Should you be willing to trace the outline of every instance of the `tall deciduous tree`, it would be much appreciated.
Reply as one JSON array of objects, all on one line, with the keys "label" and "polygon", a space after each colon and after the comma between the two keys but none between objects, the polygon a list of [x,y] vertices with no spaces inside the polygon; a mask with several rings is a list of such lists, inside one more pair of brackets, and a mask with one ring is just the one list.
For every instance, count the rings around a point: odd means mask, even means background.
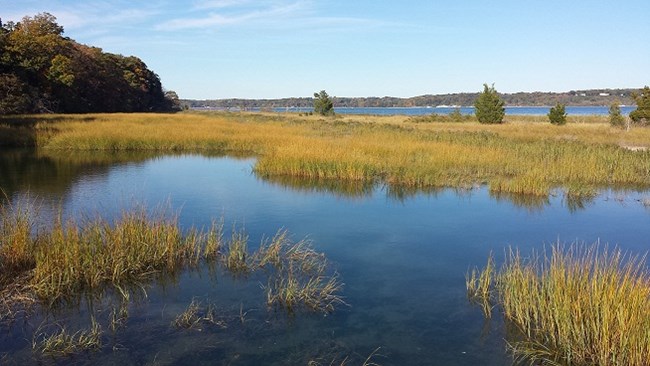
[{"label": "tall deciduous tree", "polygon": [[650,125],[650,87],[646,86],[638,93],[633,93],[632,96],[636,103],[637,107],[634,111],[631,112],[629,116],[632,121],[636,124],[641,125]]},{"label": "tall deciduous tree", "polygon": [[475,103],[475,113],[478,120],[481,123],[491,124],[502,123],[505,115],[505,110],[504,103],[499,96],[493,85],[491,87],[484,83],[484,90],[480,93]]},{"label": "tall deciduous tree", "polygon": [[314,112],[318,114],[326,116],[327,115],[334,115],[333,102],[332,100],[325,90],[322,90],[318,93],[314,93]]}]

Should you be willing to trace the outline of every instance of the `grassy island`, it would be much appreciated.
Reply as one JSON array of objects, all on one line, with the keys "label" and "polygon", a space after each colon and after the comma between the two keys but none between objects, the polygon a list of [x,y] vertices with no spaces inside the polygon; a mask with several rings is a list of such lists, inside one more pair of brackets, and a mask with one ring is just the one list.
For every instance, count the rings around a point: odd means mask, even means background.
[{"label": "grassy island", "polygon": [[486,183],[492,191],[547,196],[554,188],[564,188],[568,195],[592,195],[601,187],[650,187],[650,129],[638,128],[626,131],[609,126],[606,116],[569,116],[567,125],[558,127],[547,123],[544,116],[508,116],[503,125],[481,125],[471,119],[464,122],[435,122],[431,118],[399,116],[340,116],[328,118],[293,114],[249,113],[189,113],[174,114],[117,114],[49,115],[0,118],[0,140],[7,144],[33,145],[45,150],[107,150],[111,151],[142,150],[163,152],[182,151],[245,153],[259,157],[254,169],[257,174],[264,176],[287,176],[354,181],[383,181],[389,184],[420,188],[431,187],[465,187]]}]

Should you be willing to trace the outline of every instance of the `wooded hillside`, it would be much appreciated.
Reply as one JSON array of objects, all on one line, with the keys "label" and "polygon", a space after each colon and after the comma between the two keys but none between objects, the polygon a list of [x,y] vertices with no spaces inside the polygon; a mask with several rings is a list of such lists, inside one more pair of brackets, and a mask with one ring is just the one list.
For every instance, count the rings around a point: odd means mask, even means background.
[{"label": "wooded hillside", "polygon": [[63,36],[63,27],[58,25],[55,17],[46,12],[32,17],[25,17],[19,22],[0,23],[0,114],[47,113],[126,112],[172,111],[178,102],[175,92],[164,93],[158,76],[139,58],[103,52],[100,48],[80,44],[69,38]]}]

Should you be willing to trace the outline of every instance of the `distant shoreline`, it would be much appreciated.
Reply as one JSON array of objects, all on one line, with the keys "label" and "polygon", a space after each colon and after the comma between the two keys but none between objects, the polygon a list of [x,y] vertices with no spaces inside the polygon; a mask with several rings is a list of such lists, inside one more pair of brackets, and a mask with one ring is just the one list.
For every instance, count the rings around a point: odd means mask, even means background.
[{"label": "distant shoreline", "polygon": [[[629,106],[635,104],[630,93],[641,90],[637,88],[628,88],[624,89],[603,89],[575,90],[557,93],[553,92],[532,92],[502,93],[498,94],[509,107],[543,107],[552,106],[560,103],[569,106],[609,106],[614,103]],[[332,97],[335,107],[345,108],[420,108],[442,106],[472,106],[478,96],[478,92],[413,96],[407,98],[384,96],[386,97]],[[205,107],[218,108],[238,108],[245,109],[258,108],[263,109],[286,108],[304,108],[313,106],[313,97],[289,97],[274,99],[249,99],[239,98],[217,99],[182,99],[181,103],[189,108]]]},{"label": "distant shoreline", "polygon": [[[435,114],[445,115],[453,112],[458,109],[463,114],[474,114],[474,106],[447,106],[443,107],[439,106],[411,107],[338,107],[334,106],[335,113],[341,114],[358,115],[396,115],[417,116]],[[202,111],[257,112],[263,111],[267,112],[288,113],[308,113],[313,111],[313,107],[299,107],[292,106],[288,107],[259,108],[257,107],[248,108],[232,107],[190,107],[191,110]],[[506,115],[529,115],[533,116],[546,115],[552,106],[506,106]],[[567,115],[585,116],[586,115],[607,115],[609,111],[609,106],[574,106],[568,105],[566,108]],[[625,116],[637,107],[630,105],[621,105],[621,111]]]}]

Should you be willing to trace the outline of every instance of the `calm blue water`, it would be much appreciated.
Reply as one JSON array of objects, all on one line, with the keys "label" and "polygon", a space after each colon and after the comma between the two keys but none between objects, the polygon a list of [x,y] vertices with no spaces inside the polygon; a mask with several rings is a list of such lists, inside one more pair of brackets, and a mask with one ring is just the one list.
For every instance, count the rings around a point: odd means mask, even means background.
[{"label": "calm blue water", "polygon": [[[439,114],[448,114],[454,111],[456,107],[414,107],[374,108],[370,107],[364,108],[335,108],[335,112],[341,114],[391,115],[426,115],[434,113]],[[567,106],[566,111],[567,115],[608,115],[609,111],[609,107],[605,106]],[[551,107],[505,107],[506,115],[544,115],[548,114]],[[308,112],[313,111],[313,108],[276,108],[275,111],[280,112]],[[474,107],[459,107],[462,114],[474,114]],[[621,109],[622,114],[627,115],[637,107],[631,106],[623,106]]]},{"label": "calm blue water", "polygon": [[[425,192],[405,192],[393,187],[280,179],[272,181],[260,179],[250,172],[255,160],[194,155],[154,156],[126,154],[94,156],[84,151],[84,158],[35,154],[27,151],[0,152],[0,186],[11,199],[38,195],[45,209],[62,206],[64,214],[76,216],[98,211],[109,218],[136,201],[152,207],[167,201],[178,214],[183,227],[208,225],[213,218],[224,217],[227,229],[234,223],[248,231],[252,246],[284,227],[297,239],[308,237],[316,249],[325,253],[345,283],[343,294],[350,307],[341,307],[329,316],[302,314],[292,317],[266,309],[259,278],[237,279],[218,271],[212,274],[206,269],[184,273],[173,282],[147,287],[147,297],[131,305],[125,328],[106,334],[102,351],[60,361],[64,364],[160,364],[305,365],[311,359],[327,365],[348,355],[352,364],[360,364],[377,346],[382,356],[373,360],[383,365],[509,365],[505,340],[507,336],[501,316],[485,322],[480,309],[466,301],[464,276],[469,267],[482,266],[491,250],[499,259],[505,248],[516,245],[525,252],[559,241],[564,242],[610,243],[639,254],[650,249],[650,210],[641,203],[650,193],[606,192],[590,201],[571,204],[558,195],[543,200],[523,197],[492,197],[485,187],[462,192],[448,189]],[[202,332],[176,330],[169,324],[195,298],[216,302],[228,321],[227,329],[206,329]],[[44,361],[31,355],[31,336],[38,324],[16,324],[0,332],[0,360],[9,364],[38,363]],[[50,319],[74,324],[95,314],[99,321],[107,319],[109,307],[101,304],[52,315]],[[241,308],[248,313],[244,324],[236,320]]]}]

